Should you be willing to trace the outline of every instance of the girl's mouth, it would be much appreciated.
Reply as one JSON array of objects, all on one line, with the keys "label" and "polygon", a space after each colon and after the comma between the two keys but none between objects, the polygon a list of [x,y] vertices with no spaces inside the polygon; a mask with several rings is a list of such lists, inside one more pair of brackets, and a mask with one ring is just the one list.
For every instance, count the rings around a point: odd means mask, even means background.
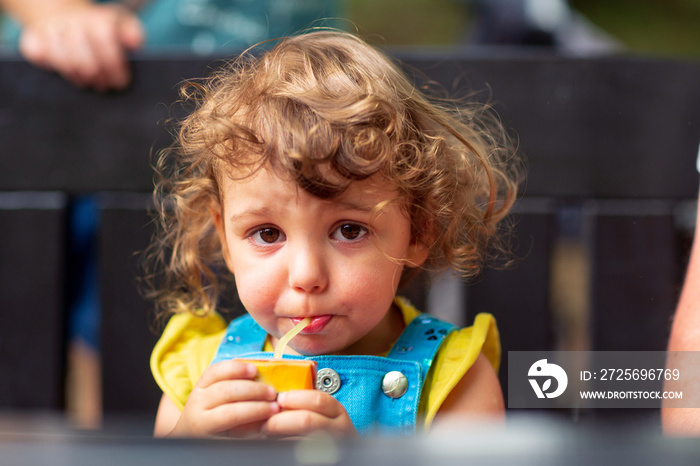
[{"label": "girl's mouth", "polygon": [[[304,328],[300,333],[303,334],[311,334],[318,333],[323,330],[323,329],[331,319],[333,317],[330,315],[313,316],[311,322],[311,323]],[[298,324],[303,318],[301,317],[293,317],[291,319],[294,325]]]}]

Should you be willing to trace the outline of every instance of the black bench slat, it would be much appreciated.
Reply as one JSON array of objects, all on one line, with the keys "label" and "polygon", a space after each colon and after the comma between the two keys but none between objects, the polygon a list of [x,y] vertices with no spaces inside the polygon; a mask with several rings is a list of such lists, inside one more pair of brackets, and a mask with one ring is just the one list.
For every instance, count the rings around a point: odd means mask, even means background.
[{"label": "black bench slat", "polygon": [[680,246],[681,233],[676,229],[674,211],[675,203],[661,202],[629,201],[590,201],[585,210],[591,261],[591,349],[602,351],[661,351],[666,350],[671,322],[680,289],[685,265],[684,252]]},{"label": "black bench slat", "polygon": [[102,373],[104,418],[106,423],[132,417],[149,417],[154,420],[161,392],[150,373],[149,355],[158,337],[154,329],[154,318],[153,305],[140,294],[136,277],[142,276],[138,251],[142,251],[148,244],[153,230],[147,210],[151,196],[141,195],[100,195],[100,217],[99,244],[102,321],[101,325],[102,341]]},{"label": "black bench slat", "polygon": [[44,193],[0,193],[0,300],[2,307],[0,316],[0,410],[59,410],[64,408],[65,329],[67,316],[65,306],[65,266],[66,197],[60,193]]}]

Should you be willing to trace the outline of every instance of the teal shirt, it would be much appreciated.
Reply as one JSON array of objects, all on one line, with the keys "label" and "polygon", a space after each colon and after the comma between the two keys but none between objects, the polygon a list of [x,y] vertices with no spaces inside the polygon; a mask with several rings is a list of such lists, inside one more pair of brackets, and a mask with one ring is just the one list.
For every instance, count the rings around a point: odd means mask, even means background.
[{"label": "teal shirt", "polygon": [[[152,0],[138,12],[146,32],[145,50],[155,52],[181,52],[186,51],[204,55],[245,48],[264,40],[294,34],[317,25],[338,27],[339,0]],[[19,25],[3,17],[0,34],[5,45],[16,45],[20,31]]]}]

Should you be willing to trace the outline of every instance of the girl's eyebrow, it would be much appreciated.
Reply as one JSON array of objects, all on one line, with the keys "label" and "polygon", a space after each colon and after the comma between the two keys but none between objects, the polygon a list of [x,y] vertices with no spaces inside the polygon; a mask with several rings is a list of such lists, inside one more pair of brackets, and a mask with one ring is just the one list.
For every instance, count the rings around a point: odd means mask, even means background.
[{"label": "girl's eyebrow", "polygon": [[355,210],[365,212],[372,212],[375,206],[369,206],[361,204],[348,201],[338,201],[334,202],[344,209],[349,210]]},{"label": "girl's eyebrow", "polygon": [[[234,223],[244,221],[250,218],[267,217],[275,216],[275,211],[267,206],[263,206],[261,207],[256,207],[242,210],[241,212],[233,213],[229,218],[229,222]],[[343,210],[351,210],[369,213],[373,212],[376,206],[370,206],[350,201],[337,201],[329,201],[338,206]]]},{"label": "girl's eyebrow", "polygon": [[233,223],[250,218],[264,217],[268,217],[273,215],[273,211],[268,207],[264,206],[264,207],[245,209],[241,212],[232,214],[229,218],[229,222]]}]

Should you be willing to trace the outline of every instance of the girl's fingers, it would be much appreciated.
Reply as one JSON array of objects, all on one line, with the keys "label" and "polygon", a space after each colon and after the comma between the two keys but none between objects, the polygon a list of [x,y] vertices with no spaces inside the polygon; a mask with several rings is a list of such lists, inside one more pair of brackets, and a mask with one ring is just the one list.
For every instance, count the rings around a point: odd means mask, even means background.
[{"label": "girl's fingers", "polygon": [[171,435],[179,437],[198,437],[216,435],[221,435],[246,437],[251,435],[253,430],[257,425],[258,433],[263,422],[273,415],[279,413],[279,407],[275,402],[253,401],[232,403],[217,406],[211,409],[200,410],[191,406],[186,406]]},{"label": "girl's fingers", "polygon": [[329,427],[330,425],[329,419],[315,412],[304,410],[291,410],[272,415],[263,425],[262,432],[267,435],[274,437],[281,436],[300,436],[309,434],[319,431],[331,431],[336,430]]},{"label": "girl's fingers", "polygon": [[270,387],[262,383],[253,380],[257,374],[257,370],[254,365],[240,361],[226,360],[210,366],[206,369],[196,384],[190,396],[191,402],[206,410],[212,409],[223,404],[250,401],[257,401],[274,402],[277,396],[276,392]]},{"label": "girl's fingers", "polygon": [[330,395],[326,393],[316,390],[292,390],[292,391],[280,393],[277,398],[277,402],[283,410],[293,410],[304,409],[312,411],[327,417],[336,417],[346,413],[341,404]]},{"label": "girl's fingers", "polygon": [[358,435],[347,413],[341,404],[327,393],[314,390],[294,390],[278,394],[277,402],[282,410],[279,414],[272,415],[263,426],[263,432],[272,436],[294,436],[305,435],[320,431],[343,435]]},{"label": "girl's fingers", "polygon": [[259,434],[262,423],[272,416],[280,412],[279,406],[275,402],[254,401],[225,404],[217,407],[208,413],[209,423],[213,432],[222,433],[226,433],[230,436],[250,436],[255,428]]},{"label": "girl's fingers", "polygon": [[229,380],[244,379],[251,380],[255,378],[257,374],[257,368],[252,364],[231,360],[226,360],[209,366],[203,373],[196,385],[198,388],[205,388],[221,380]]},{"label": "girl's fingers", "polygon": [[218,406],[232,403],[252,401],[275,402],[277,394],[272,388],[262,383],[248,380],[224,380],[211,385],[204,391],[200,392],[200,395],[203,400],[203,409],[212,409]]},{"label": "girl's fingers", "polygon": [[260,439],[266,437],[262,432],[263,425],[267,418],[238,426],[221,433],[221,435],[231,438],[244,439]]}]

